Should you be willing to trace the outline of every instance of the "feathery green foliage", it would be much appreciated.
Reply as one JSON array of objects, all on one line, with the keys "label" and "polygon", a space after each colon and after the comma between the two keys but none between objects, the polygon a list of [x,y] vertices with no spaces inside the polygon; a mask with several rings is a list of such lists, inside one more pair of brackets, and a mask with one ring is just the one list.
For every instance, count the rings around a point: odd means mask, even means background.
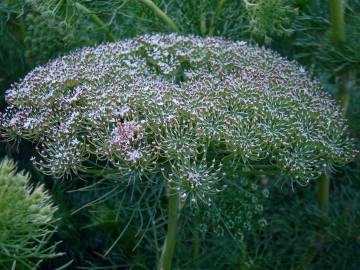
[{"label": "feathery green foliage", "polygon": [[243,0],[249,17],[250,32],[257,40],[261,40],[268,45],[271,41],[272,37],[277,37],[285,35],[290,35],[291,33],[290,23],[297,11],[295,7],[290,5],[291,1],[285,0],[261,0],[251,1]]},{"label": "feathery green foliage", "polygon": [[29,184],[29,176],[25,174],[16,172],[15,163],[5,158],[0,165],[0,267],[3,269],[37,269],[42,261],[51,258],[61,255],[55,251],[56,245],[48,243],[55,230],[55,224],[54,213],[56,209],[51,202],[50,198],[43,186],[37,186],[31,187]]}]

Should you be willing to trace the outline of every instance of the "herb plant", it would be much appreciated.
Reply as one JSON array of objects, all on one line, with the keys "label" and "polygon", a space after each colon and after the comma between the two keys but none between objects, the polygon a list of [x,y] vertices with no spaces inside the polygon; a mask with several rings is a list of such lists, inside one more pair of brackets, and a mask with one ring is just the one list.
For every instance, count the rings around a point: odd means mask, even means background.
[{"label": "herb plant", "polygon": [[[170,269],[175,247],[179,221],[186,209],[205,211],[216,203],[216,194],[224,192],[236,193],[236,182],[246,175],[250,180],[259,175],[284,175],[299,183],[307,183],[352,160],[356,154],[353,141],[349,138],[346,121],[341,111],[323,90],[318,81],[312,80],[302,67],[281,57],[273,51],[250,45],[242,41],[235,42],[217,38],[201,38],[189,36],[154,34],[88,48],[81,49],[36,68],[6,92],[7,110],[2,115],[2,127],[8,140],[27,139],[37,144],[38,156],[33,159],[34,165],[45,174],[61,178],[99,173],[105,177],[110,174],[133,185],[147,181],[155,186],[167,186],[160,198],[167,197],[167,230],[158,264],[159,269]],[[249,212],[256,212],[249,206]],[[229,203],[220,201],[219,205]]]}]

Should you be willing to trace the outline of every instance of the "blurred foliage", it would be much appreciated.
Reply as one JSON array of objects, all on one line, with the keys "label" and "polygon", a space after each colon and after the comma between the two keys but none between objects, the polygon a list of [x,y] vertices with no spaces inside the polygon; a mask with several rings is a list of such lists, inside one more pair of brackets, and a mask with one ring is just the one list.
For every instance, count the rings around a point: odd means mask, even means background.
[{"label": "blurred foliage", "polygon": [[29,175],[22,173],[24,172],[17,173],[15,163],[5,158],[0,164],[0,267],[3,269],[37,269],[43,260],[54,258],[61,255],[54,250],[58,243],[48,243],[55,230],[55,221],[54,214],[57,208],[52,205],[51,198],[42,185],[31,187],[29,184]]},{"label": "blurred foliage", "polygon": [[[279,190],[280,181],[275,177],[262,179],[260,184],[270,190],[270,198],[262,204],[265,217],[268,225],[264,228],[256,226],[244,236],[243,243],[239,244],[229,232],[220,236],[200,229],[201,247],[197,257],[192,254],[192,242],[181,241],[177,248],[175,262],[179,269],[237,269],[247,267],[251,269],[360,269],[360,158],[332,175],[329,216],[324,216],[315,205],[315,187],[311,183],[305,192],[302,187],[285,186]],[[360,30],[360,0],[346,1],[346,30],[348,38],[345,44],[334,46],[330,40],[329,0],[273,0],[269,1],[203,0],[191,0],[177,1],[153,0],[155,4],[175,22],[181,33],[205,36],[216,35],[236,40],[241,39],[250,40],[275,49],[281,54],[299,62],[317,77],[329,92],[336,96],[340,76],[344,79],[349,100],[347,114],[353,135],[359,142],[360,134]],[[139,199],[144,193],[122,184],[111,178],[101,181],[101,176],[90,176],[85,179],[74,178],[72,182],[54,182],[52,178],[38,177],[39,181],[46,184],[59,208],[58,214],[62,221],[53,241],[63,240],[57,249],[66,253],[61,257],[44,263],[42,269],[54,269],[73,259],[73,263],[68,269],[151,269],[149,262],[154,261],[159,255],[160,248],[157,243],[164,237],[164,226],[154,226],[165,216],[153,202],[156,192]],[[120,39],[151,32],[171,32],[171,28],[141,1],[121,0],[98,1],[78,0],[2,0],[0,4],[0,89],[3,95],[6,88],[35,66],[79,47],[88,46],[111,40],[112,35]],[[19,149],[2,143],[2,154],[6,153],[21,161],[19,167],[29,167],[28,159],[32,154],[32,145],[23,141]],[[196,226],[185,219],[180,238],[184,240],[196,237]],[[241,211],[243,206],[240,201],[239,210],[231,203],[239,201],[230,194],[225,193],[218,199],[224,202],[228,211]],[[126,189],[125,198],[119,195],[119,189]],[[134,211],[122,211],[130,206]],[[140,230],[134,224],[143,224]],[[134,205],[133,200],[142,202]],[[111,246],[109,254],[104,256]],[[188,208],[189,215],[194,215]]]}]

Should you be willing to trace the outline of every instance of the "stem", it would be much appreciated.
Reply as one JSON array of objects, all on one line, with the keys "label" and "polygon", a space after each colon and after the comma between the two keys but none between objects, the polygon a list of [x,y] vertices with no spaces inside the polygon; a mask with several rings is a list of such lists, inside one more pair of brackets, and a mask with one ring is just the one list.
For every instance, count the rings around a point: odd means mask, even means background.
[{"label": "stem", "polygon": [[109,28],[107,24],[98,16],[92,11],[90,9],[83,5],[78,2],[76,2],[75,5],[77,9],[90,17],[90,18],[97,26],[105,31],[109,40],[114,41],[116,40],[116,38]]},{"label": "stem", "polygon": [[167,233],[163,247],[158,269],[161,270],[171,270],[171,264],[175,248],[176,241],[177,227],[179,207],[179,196],[176,192],[173,184],[169,180],[168,201],[168,216]]},{"label": "stem", "polygon": [[[330,27],[331,35],[331,40],[334,46],[344,45],[346,42],[346,31],[345,18],[344,20],[345,15],[344,2],[343,0],[330,0],[330,21],[331,23]],[[337,76],[338,85],[337,94],[337,100],[339,105],[342,109],[345,115],[347,109],[349,100],[349,96],[346,90],[347,72],[341,72],[343,73]]]},{"label": "stem", "polygon": [[161,19],[175,32],[180,32],[180,31],[173,20],[158,7],[153,1],[149,0],[139,0],[141,1],[146,5]]},{"label": "stem", "polygon": [[209,29],[209,33],[208,34],[209,36],[213,36],[215,31],[215,25],[217,18],[221,15],[225,1],[226,0],[219,0],[215,15],[212,17]]},{"label": "stem", "polygon": [[319,183],[317,197],[318,205],[321,211],[322,211],[325,213],[327,213],[329,208],[329,200],[330,182],[330,178],[325,172],[321,177]]},{"label": "stem", "polygon": [[240,255],[240,270],[248,270],[249,268],[247,264],[246,263],[248,255],[246,246],[244,242],[241,242],[239,245],[241,254]]},{"label": "stem", "polygon": [[330,14],[332,41],[336,44],[346,43],[346,33],[345,29],[344,12],[344,1],[342,0],[330,0]]}]

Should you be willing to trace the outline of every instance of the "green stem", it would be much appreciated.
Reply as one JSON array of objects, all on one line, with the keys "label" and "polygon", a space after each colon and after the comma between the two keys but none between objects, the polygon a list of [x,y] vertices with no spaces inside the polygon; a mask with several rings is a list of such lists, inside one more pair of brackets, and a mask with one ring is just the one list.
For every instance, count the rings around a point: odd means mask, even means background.
[{"label": "green stem", "polygon": [[331,29],[332,41],[336,44],[346,43],[346,33],[345,29],[344,12],[344,1],[342,0],[330,0],[330,13]]},{"label": "green stem", "polygon": [[221,15],[225,1],[226,0],[219,0],[215,15],[212,17],[209,29],[209,33],[208,34],[209,36],[213,36],[215,31],[215,25],[218,17]]},{"label": "green stem", "polygon": [[[330,7],[331,35],[333,44],[337,46],[342,44],[346,42],[346,35],[344,15],[344,4],[343,0],[330,0]],[[327,213],[328,209],[329,199],[329,191],[330,181],[329,176],[324,173],[320,180],[319,184],[318,195],[318,204],[320,209],[326,213]],[[340,76],[339,81],[338,96],[338,100],[345,113],[346,105],[348,99],[345,86],[345,80],[344,76]]]},{"label": "green stem", "polygon": [[321,177],[319,181],[318,187],[317,200],[319,209],[325,213],[327,213],[329,208],[329,201],[330,181],[330,177],[325,172]]},{"label": "green stem", "polygon": [[176,241],[177,227],[179,211],[179,196],[176,192],[173,184],[169,181],[168,200],[168,216],[167,233],[163,247],[158,269],[161,270],[171,270],[171,264],[175,248]]},{"label": "green stem", "polygon": [[153,1],[149,0],[139,0],[141,1],[146,5],[161,19],[175,32],[180,32],[174,21],[157,6],[156,5]]},{"label": "green stem", "polygon": [[75,5],[77,9],[90,17],[90,18],[97,26],[105,31],[109,40],[114,41],[116,40],[116,38],[109,28],[107,24],[98,16],[92,11],[90,9],[83,5],[78,2],[76,2]]},{"label": "green stem", "polygon": [[[340,46],[345,44],[347,39],[346,34],[345,15],[344,0],[330,0],[330,18],[331,26],[330,24],[331,36],[331,40],[334,46]],[[338,85],[337,94],[337,100],[339,105],[342,109],[345,115],[347,110],[349,100],[349,96],[346,90],[346,86],[347,76],[346,72],[344,72],[337,76]]]},{"label": "green stem", "polygon": [[239,245],[241,254],[240,255],[240,270],[248,270],[249,268],[246,262],[247,262],[248,255],[247,248],[245,242],[241,242]]}]

